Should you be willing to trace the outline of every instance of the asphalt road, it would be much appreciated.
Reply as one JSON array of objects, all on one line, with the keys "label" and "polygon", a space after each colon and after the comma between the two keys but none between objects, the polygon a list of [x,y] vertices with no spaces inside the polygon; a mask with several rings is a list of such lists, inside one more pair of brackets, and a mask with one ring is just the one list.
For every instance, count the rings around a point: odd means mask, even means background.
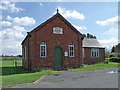
[{"label": "asphalt road", "polygon": [[30,84],[20,85],[12,87],[13,88],[118,88],[118,74],[117,72],[113,73],[115,72],[112,73],[111,71],[115,71],[119,70],[116,68],[112,68],[114,69],[106,69],[102,70],[88,71],[76,72],[64,71],[60,71],[63,72],[59,75],[48,75],[41,79],[41,80],[34,84]]}]

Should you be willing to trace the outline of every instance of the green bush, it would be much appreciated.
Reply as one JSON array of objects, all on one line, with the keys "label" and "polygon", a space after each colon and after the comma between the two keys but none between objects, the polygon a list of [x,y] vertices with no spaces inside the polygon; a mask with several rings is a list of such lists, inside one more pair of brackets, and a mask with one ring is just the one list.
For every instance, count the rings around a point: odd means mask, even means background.
[{"label": "green bush", "polygon": [[120,58],[116,57],[111,57],[110,60],[112,62],[120,62]]},{"label": "green bush", "polygon": [[105,51],[105,58],[109,58],[110,54],[110,52],[109,51]]},{"label": "green bush", "polygon": [[120,57],[120,53],[115,53],[111,55],[109,56],[111,57]]}]

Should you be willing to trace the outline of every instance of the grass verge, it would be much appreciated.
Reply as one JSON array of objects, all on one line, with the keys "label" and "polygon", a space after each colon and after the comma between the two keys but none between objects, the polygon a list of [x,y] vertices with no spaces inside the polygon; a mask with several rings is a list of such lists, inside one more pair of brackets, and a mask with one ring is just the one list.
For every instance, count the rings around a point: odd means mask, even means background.
[{"label": "grass verge", "polygon": [[15,67],[15,61],[17,62],[17,66],[22,66],[22,60],[3,60],[1,61],[0,62],[2,65],[2,67]]},{"label": "grass verge", "polygon": [[44,75],[55,74],[60,74],[60,72],[49,70],[44,70],[44,71],[32,73],[16,74],[12,75],[10,75],[0,76],[1,78],[2,76],[2,86],[5,86],[18,84],[31,83],[35,81]]},{"label": "grass verge", "polygon": [[[22,60],[3,60],[1,61],[0,59],[0,62],[2,65],[0,68],[2,68],[2,75],[7,75],[19,73],[23,73],[26,72],[26,69],[22,67]],[[17,67],[15,67],[15,62],[17,62]]]},{"label": "grass verge", "polygon": [[[2,77],[2,86],[5,86],[18,84],[31,83],[35,81],[41,77],[45,75],[54,74],[60,74],[60,72],[50,70],[46,70],[39,72],[30,72],[26,71],[26,69],[22,67],[21,68],[22,62],[21,60],[17,60],[17,68],[15,68],[15,64],[13,63],[16,61],[10,60],[4,60],[1,62],[0,63],[2,63],[2,67],[1,66],[0,68],[2,68],[2,74],[4,76],[0,76],[1,79]],[[69,71],[85,71],[96,70],[110,68],[116,68],[118,67],[118,63],[110,62],[107,64],[103,64],[105,63],[90,65],[85,65],[84,67],[80,68],[73,69],[69,69]],[[19,74],[14,74],[17,73]]]},{"label": "grass verge", "polygon": [[21,57],[0,57],[0,59],[5,60],[21,60],[23,58]]},{"label": "grass verge", "polygon": [[90,65],[84,65],[84,67],[72,69],[69,68],[68,70],[71,71],[86,71],[97,70],[111,68],[118,68],[119,64],[118,66],[118,63],[112,62],[110,62],[107,64],[102,63]]},{"label": "grass verge", "polygon": [[[0,69],[2,69],[2,76],[0,76],[1,79],[2,77],[2,86],[5,86],[18,84],[31,83],[35,81],[41,77],[45,75],[54,74],[60,74],[60,72],[49,70],[44,70],[40,72],[30,71],[29,71],[23,67],[22,66],[22,60],[4,60],[0,60],[0,64],[2,64],[2,67],[1,65]],[[15,61],[17,62],[17,67],[15,67]]]}]

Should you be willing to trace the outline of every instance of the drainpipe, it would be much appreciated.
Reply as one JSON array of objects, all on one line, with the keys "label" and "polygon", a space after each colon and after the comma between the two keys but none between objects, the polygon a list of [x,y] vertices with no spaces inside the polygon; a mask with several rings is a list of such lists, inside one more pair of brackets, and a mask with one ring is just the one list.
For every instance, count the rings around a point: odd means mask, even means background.
[{"label": "drainpipe", "polygon": [[[79,46],[80,42],[79,33],[78,35],[78,44],[79,56],[79,66],[80,64],[80,44]],[[81,40],[85,39],[83,38],[85,37],[81,38]],[[83,57],[82,59],[82,65],[83,63]]]},{"label": "drainpipe", "polygon": [[105,59],[105,47],[104,49],[104,61]]},{"label": "drainpipe", "polygon": [[[79,66],[80,64],[80,37],[78,33],[78,48],[79,52],[78,56],[79,58]],[[82,61],[83,63],[83,60]]]},{"label": "drainpipe", "polygon": [[[83,50],[82,51],[82,67],[84,63],[83,58]],[[83,41],[84,37],[82,37],[81,40]],[[83,48],[83,47],[82,45],[82,50]],[[84,42],[82,42],[82,43],[83,43]]]},{"label": "drainpipe", "polygon": [[28,32],[27,31],[28,35],[28,69],[31,70],[31,61],[29,59],[29,45],[30,47],[29,42],[29,38],[32,36],[28,34],[30,33]]},{"label": "drainpipe", "polygon": [[79,41],[80,43],[79,38],[79,33],[78,35],[78,45],[79,55],[78,53],[79,61],[79,68],[80,66],[80,50]]}]

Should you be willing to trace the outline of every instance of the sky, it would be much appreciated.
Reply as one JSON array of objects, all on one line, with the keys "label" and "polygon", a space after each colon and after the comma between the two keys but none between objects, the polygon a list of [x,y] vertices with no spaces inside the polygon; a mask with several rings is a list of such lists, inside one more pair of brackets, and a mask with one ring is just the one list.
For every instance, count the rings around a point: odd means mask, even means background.
[{"label": "sky", "polygon": [[0,41],[1,39],[0,46],[0,52],[5,55],[17,55],[22,54],[22,48],[21,43],[24,39],[27,34],[27,32],[29,32],[35,28],[39,25],[44,22],[51,17],[56,14],[57,7],[58,9],[60,14],[77,29],[80,33],[85,34],[89,33],[96,36],[98,41],[104,46],[105,46],[107,50],[110,50],[112,46],[117,44],[118,42],[118,2],[61,2],[63,1],[57,2],[11,2],[4,0],[2,0],[0,7],[0,11],[1,9],[2,13],[0,13],[0,25],[3,27],[0,27]]}]

